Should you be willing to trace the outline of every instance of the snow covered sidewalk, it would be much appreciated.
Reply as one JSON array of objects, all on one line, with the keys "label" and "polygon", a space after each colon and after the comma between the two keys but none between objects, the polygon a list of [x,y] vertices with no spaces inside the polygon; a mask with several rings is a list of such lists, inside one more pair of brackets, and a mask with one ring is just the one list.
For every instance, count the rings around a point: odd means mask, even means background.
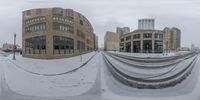
[{"label": "snow covered sidewalk", "polygon": [[67,73],[76,69],[80,67],[81,66],[93,56],[95,55],[95,52],[91,52],[91,53],[84,54],[82,55],[69,58],[60,59],[46,60],[39,59],[25,58],[21,56],[22,55],[16,57],[16,60],[12,60],[12,55],[8,56],[7,59],[7,60],[13,64],[17,67],[21,69],[31,73],[34,74],[47,76],[51,76],[63,74]]},{"label": "snow covered sidewalk", "polygon": [[[34,74],[28,72],[18,67],[14,64],[15,63],[25,65],[27,65],[28,68],[26,69],[33,70],[36,72],[42,73],[46,73],[50,74],[55,72],[58,73],[63,72],[64,69],[67,70],[62,67],[70,67],[72,68],[80,65],[80,58],[78,57],[69,58],[65,59],[53,60],[41,60],[17,57],[18,60],[17,60],[12,63],[7,59],[7,64],[4,69],[5,76],[6,82],[11,90],[19,94],[24,95],[30,96],[45,97],[57,97],[76,96],[85,93],[90,90],[90,89],[94,84],[96,80],[97,73],[99,64],[99,54],[96,54],[88,63],[76,71],[65,74],[52,76],[46,76]],[[83,55],[83,61],[85,62],[89,58],[95,54],[95,52]],[[28,66],[29,63],[29,65],[34,64],[32,63],[36,63],[37,66]],[[43,64],[42,68],[40,68],[39,64]],[[28,62],[26,64],[26,61],[30,61]],[[48,64],[45,66],[46,62]],[[24,69],[26,66],[23,66]],[[38,61],[39,63],[36,62]]]}]

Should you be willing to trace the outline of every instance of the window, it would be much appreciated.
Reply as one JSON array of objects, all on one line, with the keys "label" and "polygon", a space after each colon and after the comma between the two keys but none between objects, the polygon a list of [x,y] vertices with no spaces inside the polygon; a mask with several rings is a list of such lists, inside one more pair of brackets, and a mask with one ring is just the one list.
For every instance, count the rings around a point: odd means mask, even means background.
[{"label": "window", "polygon": [[46,29],[46,23],[45,22],[43,23],[39,23],[30,25],[27,27],[26,28],[26,32],[29,32],[27,33],[32,32],[41,31],[45,31]]},{"label": "window", "polygon": [[155,33],[155,38],[162,39],[163,39],[163,34]]},{"label": "window", "polygon": [[54,36],[53,39],[54,51],[53,49],[54,54],[62,54],[73,53],[74,51],[74,43],[72,38],[65,37],[61,36]]},{"label": "window", "polygon": [[131,40],[131,36],[127,36],[126,39],[126,41]]},{"label": "window", "polygon": [[66,15],[68,16],[72,16],[73,19],[73,10],[71,9],[66,9]]},{"label": "window", "polygon": [[82,31],[77,30],[77,36],[81,37],[81,38],[85,39],[85,33],[81,32]]},{"label": "window", "polygon": [[58,31],[62,31],[72,33],[74,32],[73,27],[69,25],[61,23],[54,22],[53,25],[53,29]]},{"label": "window", "polygon": [[30,38],[26,39],[25,42],[25,53],[28,54],[46,54],[46,36],[37,36],[39,37]]},{"label": "window", "polygon": [[139,39],[140,38],[140,34],[135,34],[134,36],[133,34],[133,39]]},{"label": "window", "polygon": [[52,11],[54,15],[57,15],[62,16],[63,14],[63,9],[61,8],[53,8]]},{"label": "window", "polygon": [[26,19],[25,24],[27,24],[40,21],[41,22],[46,20],[46,17],[44,16],[38,16],[40,17],[35,17],[27,20]]},{"label": "window", "polygon": [[85,50],[85,43],[81,41],[78,40],[77,43],[77,48],[79,52],[84,52]]},{"label": "window", "polygon": [[26,13],[26,15],[31,15],[31,10],[27,10]]},{"label": "window", "polygon": [[155,40],[154,48],[154,52],[157,53],[162,53],[163,51],[163,41],[161,40]]},{"label": "window", "polygon": [[80,21],[80,25],[83,25],[83,21],[81,19]]},{"label": "window", "polygon": [[36,14],[38,15],[42,13],[42,9],[36,9]]},{"label": "window", "polygon": [[150,33],[144,33],[143,36],[143,38],[152,38],[152,34]]},{"label": "window", "polygon": [[121,42],[124,42],[124,38],[123,39],[122,37]]}]

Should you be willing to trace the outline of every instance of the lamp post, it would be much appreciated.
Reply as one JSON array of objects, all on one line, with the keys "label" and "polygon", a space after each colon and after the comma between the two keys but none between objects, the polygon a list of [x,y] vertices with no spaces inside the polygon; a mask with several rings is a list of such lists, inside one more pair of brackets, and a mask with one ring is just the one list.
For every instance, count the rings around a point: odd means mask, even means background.
[{"label": "lamp post", "polygon": [[80,52],[80,60],[82,63],[82,54]]},{"label": "lamp post", "polygon": [[147,44],[147,56],[148,58],[149,48],[149,44]]},{"label": "lamp post", "polygon": [[[82,57],[81,52],[81,48],[79,48],[79,52],[80,58],[80,62],[82,62]],[[79,44],[79,46],[80,46],[80,45]],[[81,45],[81,47],[82,47],[82,46]]]},{"label": "lamp post", "polygon": [[16,44],[16,32],[14,35],[14,39],[13,52],[13,60],[16,60],[15,56]]}]

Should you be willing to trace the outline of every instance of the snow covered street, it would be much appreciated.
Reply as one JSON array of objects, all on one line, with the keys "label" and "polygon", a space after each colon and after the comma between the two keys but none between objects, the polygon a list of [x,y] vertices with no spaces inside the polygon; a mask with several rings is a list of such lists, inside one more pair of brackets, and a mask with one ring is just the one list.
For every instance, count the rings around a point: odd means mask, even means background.
[{"label": "snow covered street", "polygon": [[[123,84],[117,80],[113,76],[110,72],[108,68],[106,67],[100,68],[104,71],[100,71],[103,73],[101,79],[102,79],[101,82],[102,88],[105,92],[103,93],[103,97],[108,99],[117,100],[158,100],[199,100],[199,92],[198,88],[195,88],[200,86],[198,83],[200,82],[199,72],[199,70],[198,66],[200,64],[199,57],[190,76],[187,78],[180,84],[176,85],[176,86],[163,89],[158,89],[154,90],[150,89],[142,89],[130,88],[130,86],[127,86]],[[105,63],[101,66],[106,66]]]},{"label": "snow covered street", "polygon": [[[53,60],[41,60],[26,58],[20,57],[22,56],[18,56],[16,61],[11,60],[12,56],[5,57],[0,55],[0,73],[1,77],[0,88],[0,100],[58,100],[107,100],[198,100],[200,97],[200,79],[199,74],[200,56],[198,59],[191,74],[182,82],[176,86],[162,89],[139,89],[127,86],[121,83],[113,77],[107,66],[105,61],[104,61],[102,52],[94,52],[82,55],[83,59],[81,63],[80,56],[70,58]],[[119,65],[122,69],[119,62],[116,61],[112,63]]]}]

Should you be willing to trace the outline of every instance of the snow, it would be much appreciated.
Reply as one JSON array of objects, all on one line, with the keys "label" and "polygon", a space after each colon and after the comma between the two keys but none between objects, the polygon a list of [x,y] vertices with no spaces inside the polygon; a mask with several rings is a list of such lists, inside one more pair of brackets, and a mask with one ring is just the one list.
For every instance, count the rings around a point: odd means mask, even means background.
[{"label": "snow", "polygon": [[14,64],[15,66],[28,72],[40,75],[47,75],[45,76],[52,75],[56,75],[64,73],[66,73],[75,69],[79,68],[85,62],[90,59],[90,57],[96,53],[94,52],[90,53],[89,53],[78,56],[73,57],[69,58],[60,59],[48,60],[34,59],[22,57],[21,55],[16,57],[16,60],[12,60],[12,55],[11,55],[7,57],[8,61]]},{"label": "snow", "polygon": [[0,57],[4,56],[5,54],[6,53],[0,50]]},{"label": "snow", "polygon": [[111,73],[109,72],[104,62],[101,66],[105,66],[101,68],[101,82],[102,90],[104,91],[102,94],[103,98],[110,100],[199,100],[200,94],[199,95],[200,89],[199,91],[200,86],[199,67],[200,63],[199,59],[196,63],[191,75],[184,80],[181,84],[177,84],[175,87],[171,87],[162,89],[140,89],[132,88],[121,83],[113,77]]},{"label": "snow", "polygon": [[[44,74],[50,74],[61,73],[64,71],[68,71],[70,70],[64,67],[69,67],[73,68],[69,65],[73,64],[76,65],[75,68],[87,60],[95,54],[95,52],[91,52],[93,53],[86,54],[81,56],[86,60],[83,60],[80,64],[78,57],[73,57],[69,59],[66,59],[42,61],[38,60],[39,61],[34,70],[34,66],[29,66],[27,65],[31,63],[29,62],[35,62],[36,64],[37,59],[23,58],[19,56],[18,56],[16,61],[10,62],[10,57],[8,57],[7,62],[8,62],[5,68],[4,69],[5,74],[5,78],[9,88],[13,91],[20,94],[25,95],[33,96],[46,97],[56,97],[75,96],[80,95],[88,91],[93,85],[96,80],[97,73],[98,69],[98,54],[94,56],[94,58],[87,64],[74,72],[71,72],[66,74],[51,76],[47,76],[35,74],[26,71],[27,70],[32,70],[36,73]],[[22,68],[17,67],[16,64],[22,64],[23,62]],[[38,71],[41,69],[38,69],[39,65],[42,67],[42,71]],[[30,61],[28,62],[26,64],[26,61]],[[27,69],[25,70],[24,69],[27,67]]]},{"label": "snow", "polygon": [[157,78],[162,78],[171,76],[179,72],[188,66],[190,63],[195,57],[192,57],[176,64],[165,67],[160,68],[160,67],[149,69],[151,68],[136,67],[128,65],[130,64],[124,63],[123,63],[117,60],[106,54],[105,55],[110,62],[119,70],[124,73],[128,74],[127,75],[139,78],[148,78],[157,76]]},{"label": "snow", "polygon": [[[64,59],[48,60],[40,60],[36,59],[24,58],[19,55],[16,56],[16,61],[11,60],[13,55],[7,56],[9,57],[0,56],[0,73],[1,77],[0,88],[0,100],[62,100],[199,100],[200,96],[200,79],[199,74],[200,56],[197,61],[192,72],[182,83],[172,87],[161,89],[139,89],[130,87],[123,84],[117,81],[111,74],[107,68],[103,59],[102,53],[97,53],[87,64],[80,68],[74,71],[69,71],[74,69],[73,67],[78,68],[78,66],[83,65],[85,61],[95,54],[94,52],[88,54],[82,55],[84,61],[80,62],[80,56],[69,58]],[[116,61],[112,63],[119,64]],[[124,67],[122,65],[118,67]],[[74,65],[72,67],[69,65]],[[66,74],[65,72],[70,72]],[[2,82],[3,78],[5,80]],[[65,74],[59,74],[63,73]]]},{"label": "snow", "polygon": [[176,52],[172,52],[165,54],[167,53],[163,54],[165,53],[156,53],[158,54],[152,53],[133,53],[121,52],[115,51],[117,52],[113,51],[109,51],[107,52],[114,53],[124,55],[136,57],[149,57],[153,58],[162,57],[167,57],[179,55],[183,54],[190,53],[190,51],[184,51]]}]

